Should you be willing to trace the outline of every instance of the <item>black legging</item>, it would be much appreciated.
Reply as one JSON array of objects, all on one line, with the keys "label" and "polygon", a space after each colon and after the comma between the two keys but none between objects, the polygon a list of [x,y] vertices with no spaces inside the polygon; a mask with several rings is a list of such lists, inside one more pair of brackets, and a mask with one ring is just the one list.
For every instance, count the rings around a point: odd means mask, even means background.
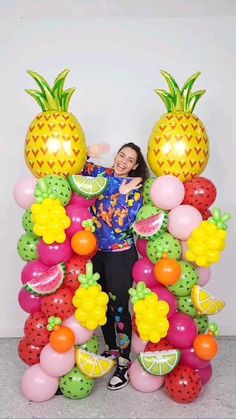
[{"label": "black legging", "polygon": [[[121,356],[129,360],[129,356],[131,348],[131,338],[132,332],[131,317],[128,309],[129,297],[128,291],[132,286],[133,281],[132,276],[132,269],[133,265],[138,258],[136,249],[134,246],[127,250],[115,252],[110,252],[98,251],[92,260],[93,264],[93,271],[100,273],[100,278],[99,282],[101,285],[103,290],[109,294],[109,301],[107,313],[107,323],[102,328],[102,330],[105,342],[108,345],[109,349],[115,349],[119,347]],[[116,332],[117,334],[117,341],[116,338]]]}]

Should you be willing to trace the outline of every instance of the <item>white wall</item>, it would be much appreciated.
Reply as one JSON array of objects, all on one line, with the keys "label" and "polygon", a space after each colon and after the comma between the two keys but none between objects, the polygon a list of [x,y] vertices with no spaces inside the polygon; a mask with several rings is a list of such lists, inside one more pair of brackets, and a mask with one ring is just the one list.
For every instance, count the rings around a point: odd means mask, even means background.
[{"label": "white wall", "polygon": [[[1,274],[0,279],[0,336],[20,336],[26,315],[18,306],[17,297],[20,286],[20,272],[24,264],[19,258],[16,251],[17,240],[22,233],[21,220],[22,211],[15,204],[12,197],[12,190],[17,181],[30,174],[25,165],[23,155],[24,139],[27,128],[39,109],[33,99],[24,92],[24,88],[36,88],[34,81],[25,73],[28,68],[35,70],[52,82],[57,74],[65,68],[72,69],[66,85],[78,87],[71,104],[71,109],[81,122],[89,144],[105,141],[112,143],[113,152],[104,160],[104,164],[110,164],[116,149],[125,140],[135,140],[146,153],[148,138],[154,124],[164,111],[162,103],[153,92],[154,88],[166,88],[165,84],[159,73],[162,68],[174,74],[181,85],[187,77],[200,69],[203,73],[196,85],[197,89],[205,88],[208,92],[199,102],[196,112],[205,124],[211,141],[211,157],[204,175],[212,179],[218,188],[217,206],[235,215],[235,187],[236,167],[235,161],[236,145],[235,137],[236,59],[235,40],[236,30],[235,5],[228,1],[201,2],[187,1],[170,2],[98,1],[12,1],[0,1],[0,92],[1,96],[0,165],[1,180],[0,185],[1,210],[0,217]],[[234,271],[235,253],[234,240],[236,222],[234,217],[230,225],[228,245],[221,262],[213,268],[212,279],[207,288],[227,302],[223,312],[213,318],[220,326],[223,334],[235,334],[236,328],[235,303],[235,276]]]}]

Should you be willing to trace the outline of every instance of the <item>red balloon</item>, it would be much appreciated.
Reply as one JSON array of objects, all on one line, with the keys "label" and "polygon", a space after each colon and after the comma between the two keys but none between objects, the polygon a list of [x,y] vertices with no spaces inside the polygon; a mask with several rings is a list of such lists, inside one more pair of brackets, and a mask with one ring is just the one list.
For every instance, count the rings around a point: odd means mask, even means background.
[{"label": "red balloon", "polygon": [[43,347],[44,346],[36,346],[27,341],[26,337],[24,336],[19,343],[18,348],[18,352],[20,359],[28,365],[30,366],[36,364],[40,362],[40,354]]},{"label": "red balloon", "polygon": [[139,337],[140,337],[137,327],[135,317],[135,315],[133,315],[132,320],[132,328],[135,334]]},{"label": "red balloon", "polygon": [[42,312],[35,312],[29,316],[26,321],[24,326],[24,330],[25,336],[28,342],[36,346],[45,346],[49,341],[49,337],[50,333],[47,329],[48,319]]},{"label": "red balloon", "polygon": [[198,397],[202,387],[202,383],[200,378],[196,371],[188,366],[182,365],[178,365],[171,373],[166,376],[165,381],[165,387],[170,397],[175,401],[179,403],[190,403]]},{"label": "red balloon", "polygon": [[70,289],[65,287],[61,287],[55,294],[47,295],[49,296],[42,297],[41,309],[44,314],[48,317],[52,316],[56,317],[60,317],[63,320],[70,317],[75,311],[75,308],[72,303],[73,294],[71,290]]},{"label": "red balloon", "polygon": [[86,270],[86,264],[88,261],[88,259],[84,257],[78,255],[74,255],[69,262],[66,263],[66,277],[64,282],[64,286],[68,288],[74,293],[79,286],[80,284],[78,277],[81,274],[85,274]]},{"label": "red balloon", "polygon": [[214,202],[216,198],[217,191],[215,186],[212,181],[204,177],[195,177],[184,184],[185,190],[185,196],[182,204],[192,205],[193,206],[200,211],[206,211]]},{"label": "red balloon", "polygon": [[154,352],[157,351],[171,350],[175,348],[168,342],[163,338],[157,343],[154,343],[149,341],[146,346],[144,350],[145,352],[148,351]]},{"label": "red balloon", "polygon": [[208,220],[208,218],[212,216],[212,213],[210,209],[205,210],[207,211],[201,211],[202,219],[204,220]]}]

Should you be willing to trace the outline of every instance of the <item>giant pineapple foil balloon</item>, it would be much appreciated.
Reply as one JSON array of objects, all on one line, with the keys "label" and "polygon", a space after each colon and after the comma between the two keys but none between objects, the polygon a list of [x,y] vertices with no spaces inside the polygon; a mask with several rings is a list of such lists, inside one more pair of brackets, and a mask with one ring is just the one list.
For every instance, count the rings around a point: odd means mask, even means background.
[{"label": "giant pineapple foil balloon", "polygon": [[202,173],[207,164],[209,156],[209,146],[207,134],[204,126],[200,119],[192,113],[196,104],[201,97],[205,92],[205,90],[200,90],[192,93],[192,86],[201,73],[198,72],[193,75],[185,82],[181,90],[174,79],[168,72],[160,71],[169,86],[169,92],[161,89],[154,90],[161,98],[165,104],[167,111],[155,125],[148,144],[148,162],[151,169],[156,176],[167,175],[173,175],[177,177],[182,181],[185,182]]},{"label": "giant pineapple foil balloon", "polygon": [[74,88],[64,89],[64,83],[69,70],[67,69],[58,75],[52,87],[50,87],[46,80],[41,76],[35,72],[29,70],[28,72],[40,87],[40,91],[29,89],[25,91],[35,99],[42,109],[42,113],[38,114],[30,125],[26,135],[25,148],[25,157],[27,165],[33,174],[38,178],[52,174],[58,175],[66,177],[70,175],[81,173],[86,160],[86,146],[84,133],[77,119],[73,114],[68,112],[68,108],[71,97],[75,90]]}]

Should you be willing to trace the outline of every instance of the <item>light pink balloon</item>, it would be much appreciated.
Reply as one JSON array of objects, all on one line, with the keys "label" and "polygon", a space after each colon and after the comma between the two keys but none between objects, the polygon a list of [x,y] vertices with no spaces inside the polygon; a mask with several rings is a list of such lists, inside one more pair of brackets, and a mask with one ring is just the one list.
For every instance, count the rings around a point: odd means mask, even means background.
[{"label": "light pink balloon", "polygon": [[141,366],[137,360],[132,363],[132,364],[129,370],[129,373],[130,381],[134,388],[138,391],[146,393],[153,392],[159,389],[163,386],[164,382],[164,376],[155,376],[146,372]]},{"label": "light pink balloon", "polygon": [[146,257],[147,255],[147,248],[148,240],[138,238],[136,242],[136,246],[137,250],[141,256]]},{"label": "light pink balloon", "polygon": [[132,271],[132,275],[135,282],[137,284],[140,280],[141,281],[145,282],[146,286],[151,289],[157,285],[157,281],[153,273],[153,266],[154,266],[150,260],[145,257],[143,257],[136,261],[133,266]]},{"label": "light pink balloon", "polygon": [[22,391],[25,396],[29,401],[40,402],[46,401],[53,397],[58,389],[59,379],[48,375],[44,372],[39,364],[35,364],[26,370],[22,378],[21,383],[21,387]]},{"label": "light pink balloon", "polygon": [[92,337],[93,333],[93,331],[89,330],[86,328],[82,327],[75,317],[76,316],[72,315],[64,321],[63,320],[63,325],[68,327],[74,332],[75,338],[75,344],[80,345],[85,343]]},{"label": "light pink balloon", "polygon": [[150,195],[153,203],[158,207],[165,210],[170,210],[181,204],[184,198],[185,194],[185,189],[183,184],[177,177],[170,175],[165,175],[157,178],[153,183],[150,190]]},{"label": "light pink balloon", "polygon": [[132,333],[131,346],[132,348],[135,353],[138,353],[143,352],[147,343],[148,342],[144,341],[138,336],[134,332]]},{"label": "light pink balloon", "polygon": [[81,231],[83,230],[82,223],[85,220],[91,219],[91,215],[87,208],[79,206],[80,205],[71,204],[66,206],[66,212],[71,221],[71,223],[70,227],[66,230],[66,234],[68,237],[72,237],[76,232]]},{"label": "light pink balloon", "polygon": [[90,207],[95,204],[96,198],[86,199],[86,198],[81,196],[74,192],[72,193],[72,197],[69,204],[75,204],[86,208]]},{"label": "light pink balloon", "polygon": [[194,229],[196,229],[200,224],[202,220],[201,213],[197,209],[190,205],[180,205],[173,209],[169,213],[168,226],[168,230],[170,234],[171,234],[176,238],[180,240],[187,240],[191,235]]},{"label": "light pink balloon", "polygon": [[34,177],[27,177],[18,182],[15,186],[13,192],[13,194],[15,201],[21,208],[25,209],[29,209],[34,202],[35,202],[35,198],[34,193],[37,182],[37,179]]},{"label": "light pink balloon", "polygon": [[50,344],[47,344],[42,350],[40,354],[40,365],[44,372],[48,375],[54,377],[59,377],[66,374],[74,367],[75,361],[75,350],[73,346],[69,351],[62,353],[57,352],[52,348]]},{"label": "light pink balloon", "polygon": [[198,267],[197,266],[197,270],[199,275],[199,286],[203,287],[204,286],[209,282],[211,274],[211,272],[210,268]]}]

